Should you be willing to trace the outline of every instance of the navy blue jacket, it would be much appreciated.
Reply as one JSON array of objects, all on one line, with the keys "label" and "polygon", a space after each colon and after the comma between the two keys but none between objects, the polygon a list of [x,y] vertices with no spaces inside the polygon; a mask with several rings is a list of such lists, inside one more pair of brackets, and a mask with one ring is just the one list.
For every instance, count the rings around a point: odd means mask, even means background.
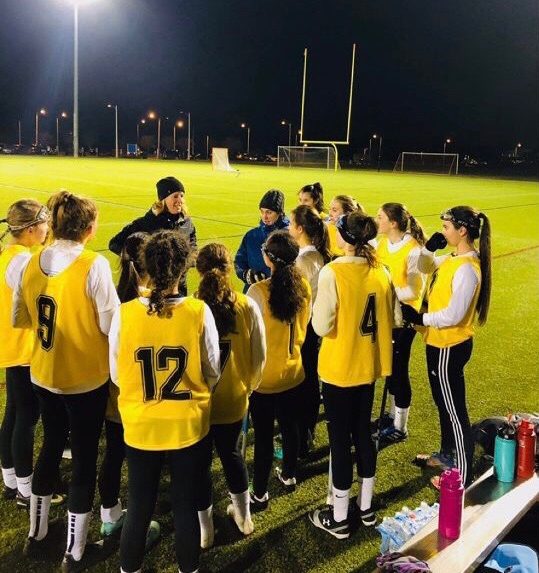
[{"label": "navy blue jacket", "polygon": [[[289,219],[285,216],[281,216],[274,225],[265,225],[261,220],[259,226],[248,231],[244,236],[238,250],[234,261],[236,274],[244,282],[245,282],[244,275],[248,269],[265,273],[268,278],[270,275],[270,269],[265,265],[261,251],[262,244],[264,243],[271,232],[281,229],[287,229],[289,225]],[[245,283],[244,292],[246,291],[249,285]]]}]

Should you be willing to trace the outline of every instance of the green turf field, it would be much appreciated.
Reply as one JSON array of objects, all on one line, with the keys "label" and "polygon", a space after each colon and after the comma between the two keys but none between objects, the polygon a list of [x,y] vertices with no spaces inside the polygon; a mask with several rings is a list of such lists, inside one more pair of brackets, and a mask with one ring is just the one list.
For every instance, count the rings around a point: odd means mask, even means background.
[{"label": "green turf field", "polygon": [[[0,217],[4,216],[9,203],[28,196],[44,201],[61,187],[94,198],[100,210],[98,237],[89,246],[106,254],[116,270],[116,257],[107,252],[108,239],[130,220],[143,214],[155,198],[155,181],[172,174],[185,183],[189,208],[196,224],[200,245],[216,239],[235,251],[244,233],[258,222],[258,200],[267,189],[280,188],[287,196],[287,212],[296,204],[296,191],[304,184],[321,181],[328,201],[335,194],[351,194],[373,215],[381,202],[402,201],[431,234],[440,227],[439,214],[442,209],[459,204],[472,204],[489,214],[493,230],[493,294],[488,324],[476,334],[473,358],[467,369],[468,404],[472,422],[490,415],[519,411],[539,410],[537,389],[539,337],[537,326],[539,315],[539,183],[481,178],[342,171],[337,173],[307,169],[278,169],[272,166],[240,166],[240,174],[214,174],[208,164],[197,163],[131,160],[0,157]],[[324,423],[320,423],[314,460],[300,468],[300,484],[294,494],[282,495],[274,479],[270,483],[270,508],[255,517],[255,533],[242,540],[226,517],[226,488],[218,464],[214,462],[216,546],[202,555],[200,571],[255,572],[309,571],[328,572],[371,571],[380,543],[376,530],[360,528],[346,541],[339,541],[312,527],[305,514],[325,501],[328,447]],[[424,499],[431,504],[437,497],[426,478],[410,461],[419,452],[437,449],[439,430],[425,369],[424,345],[416,338],[411,367],[414,393],[407,441],[382,451],[379,457],[375,501],[379,506],[379,517],[395,513],[403,505],[414,506]],[[56,571],[58,564],[32,565],[22,558],[22,547],[28,528],[26,513],[15,511],[14,504],[0,501],[0,571]],[[159,517],[165,536],[147,556],[144,571],[176,572],[171,515]],[[116,554],[95,571],[119,571]],[[93,535],[97,537],[99,511],[95,512]],[[196,275],[189,274],[190,293],[196,285]],[[63,551],[63,543],[58,544],[58,562]],[[378,383],[378,400],[383,385]],[[247,453],[252,459],[252,446]]]}]

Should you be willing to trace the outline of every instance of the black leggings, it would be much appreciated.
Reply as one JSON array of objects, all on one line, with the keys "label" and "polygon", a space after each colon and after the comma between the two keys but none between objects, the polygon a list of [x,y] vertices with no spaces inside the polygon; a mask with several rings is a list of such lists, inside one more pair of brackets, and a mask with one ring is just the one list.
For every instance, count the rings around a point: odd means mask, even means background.
[{"label": "black leggings", "polygon": [[105,419],[106,447],[104,459],[99,472],[98,485],[101,503],[104,508],[113,508],[118,502],[120,489],[121,475],[121,470],[125,456],[125,445],[123,435],[123,424]]},{"label": "black leggings", "polygon": [[[242,420],[229,424],[215,424],[211,426],[209,435],[211,443],[214,443],[223,468],[229,491],[234,494],[242,493],[248,489],[248,474],[245,462],[238,446],[238,441],[242,425]],[[209,460],[207,464],[208,470],[200,484],[199,493],[197,497],[197,509],[201,511],[207,509],[212,503],[211,453],[212,455],[211,444],[208,450]]]},{"label": "black leggings", "polygon": [[72,473],[69,487],[68,502],[68,510],[73,513],[87,513],[91,511],[95,493],[96,469],[99,439],[101,432],[108,395],[108,382],[90,392],[78,394],[57,394],[35,385],[34,388],[39,400],[44,435],[42,448],[35,467],[32,485],[32,493],[41,496],[49,495],[53,492],[58,469],[66,439],[69,431],[72,454]]},{"label": "black leggings", "polygon": [[472,466],[474,445],[466,403],[464,368],[471,356],[473,345],[472,338],[449,348],[438,348],[427,344],[426,351],[429,380],[434,401],[438,409],[441,433],[441,452],[445,454],[456,454],[456,465],[461,472],[463,481],[466,486],[470,484],[473,478]]},{"label": "black leggings", "polygon": [[411,349],[416,330],[412,328],[397,328],[392,330],[393,345],[392,374],[386,378],[389,393],[395,396],[395,407],[404,408],[408,408],[411,403],[411,398],[412,394],[409,373],[409,365]]},{"label": "black leggings", "polygon": [[167,460],[170,468],[170,492],[174,519],[176,556],[180,570],[185,573],[191,573],[198,568],[200,549],[200,529],[196,504],[196,497],[200,482],[207,471],[207,464],[210,457],[208,453],[211,443],[209,437],[205,438],[192,446],[177,450],[163,451],[146,451],[126,446],[128,466],[128,509],[125,523],[122,530],[120,546],[120,560],[122,569],[127,572],[133,572],[142,568],[147,530],[154,510],[163,463]]},{"label": "black leggings", "polygon": [[254,391],[250,398],[250,409],[255,435],[253,489],[256,497],[261,498],[266,494],[271,469],[274,451],[273,440],[275,418],[278,421],[282,436],[283,459],[282,468],[282,476],[286,479],[296,476],[296,472],[299,440],[297,423],[300,387],[298,386],[280,393],[264,394]]},{"label": "black leggings", "polygon": [[323,382],[323,395],[325,410],[328,421],[328,428],[331,457],[332,480],[334,485],[337,489],[344,490],[350,489],[353,479],[353,465],[350,446],[354,445],[358,476],[366,478],[374,477],[376,468],[376,451],[371,435],[370,423],[374,396],[374,383],[344,388]]},{"label": "black leggings", "polygon": [[311,321],[307,327],[306,337],[301,350],[302,360],[305,373],[305,378],[301,385],[300,392],[301,394],[300,399],[301,403],[299,411],[299,426],[300,448],[300,453],[306,453],[308,448],[308,435],[314,436],[316,424],[318,419],[320,400],[320,390],[318,372],[319,337],[312,328]]},{"label": "black leggings", "polygon": [[2,468],[15,468],[16,476],[22,478],[32,474],[34,436],[35,426],[39,417],[39,405],[30,380],[30,370],[28,366],[6,367],[6,400],[5,411],[0,432],[0,453]]}]

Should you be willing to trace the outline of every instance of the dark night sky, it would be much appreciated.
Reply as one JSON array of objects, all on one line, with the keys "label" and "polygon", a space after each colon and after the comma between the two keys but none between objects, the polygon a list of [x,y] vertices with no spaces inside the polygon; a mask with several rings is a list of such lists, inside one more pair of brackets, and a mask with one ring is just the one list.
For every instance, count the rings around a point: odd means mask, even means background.
[{"label": "dark night sky", "polygon": [[[363,147],[374,130],[383,134],[388,150],[439,151],[446,136],[455,138],[459,152],[509,149],[521,140],[526,147],[537,148],[539,141],[538,0],[454,0],[448,3],[429,0],[330,1],[232,0],[96,0],[80,7],[80,144],[112,145],[113,115],[105,106],[110,101],[119,104],[121,142],[134,141],[136,121],[151,108],[172,119],[180,109],[191,110],[198,148],[207,133],[217,142],[227,137],[245,138],[238,125],[244,120],[251,125],[251,147],[270,151],[287,142],[287,129],[278,125],[281,119],[289,117],[296,129],[299,123],[303,49],[309,47],[310,89],[307,96],[309,122],[304,131],[314,138],[333,124],[336,139],[342,136],[349,75],[351,43],[357,42],[358,53],[352,127],[352,148]],[[23,119],[23,140],[32,138],[34,111],[43,106],[52,112],[42,123],[42,130],[53,133],[55,112],[72,109],[73,25],[69,0],[0,0],[0,141],[16,142],[17,119]],[[165,133],[172,132],[171,124],[162,127]]]}]

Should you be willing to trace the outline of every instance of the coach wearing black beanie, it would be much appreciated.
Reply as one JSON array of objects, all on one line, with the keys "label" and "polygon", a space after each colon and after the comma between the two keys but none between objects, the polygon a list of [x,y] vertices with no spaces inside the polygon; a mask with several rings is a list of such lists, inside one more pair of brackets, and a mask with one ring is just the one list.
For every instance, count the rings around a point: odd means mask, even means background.
[{"label": "coach wearing black beanie", "polygon": [[[177,230],[187,238],[194,252],[197,247],[196,230],[192,220],[188,215],[185,199],[185,187],[176,177],[168,176],[156,182],[157,200],[149,211],[142,217],[136,219],[126,226],[109,241],[109,249],[119,256],[128,237],[135,232],[153,233],[162,230]],[[180,294],[186,294],[186,288],[185,283],[180,286]]]},{"label": "coach wearing black beanie", "polygon": [[264,194],[259,203],[259,207],[261,219],[258,226],[248,231],[243,238],[234,261],[236,274],[244,283],[244,293],[250,285],[270,277],[270,270],[265,264],[261,252],[261,248],[270,233],[275,230],[288,228],[290,222],[285,215],[284,206],[285,198],[281,190],[271,189]]}]

